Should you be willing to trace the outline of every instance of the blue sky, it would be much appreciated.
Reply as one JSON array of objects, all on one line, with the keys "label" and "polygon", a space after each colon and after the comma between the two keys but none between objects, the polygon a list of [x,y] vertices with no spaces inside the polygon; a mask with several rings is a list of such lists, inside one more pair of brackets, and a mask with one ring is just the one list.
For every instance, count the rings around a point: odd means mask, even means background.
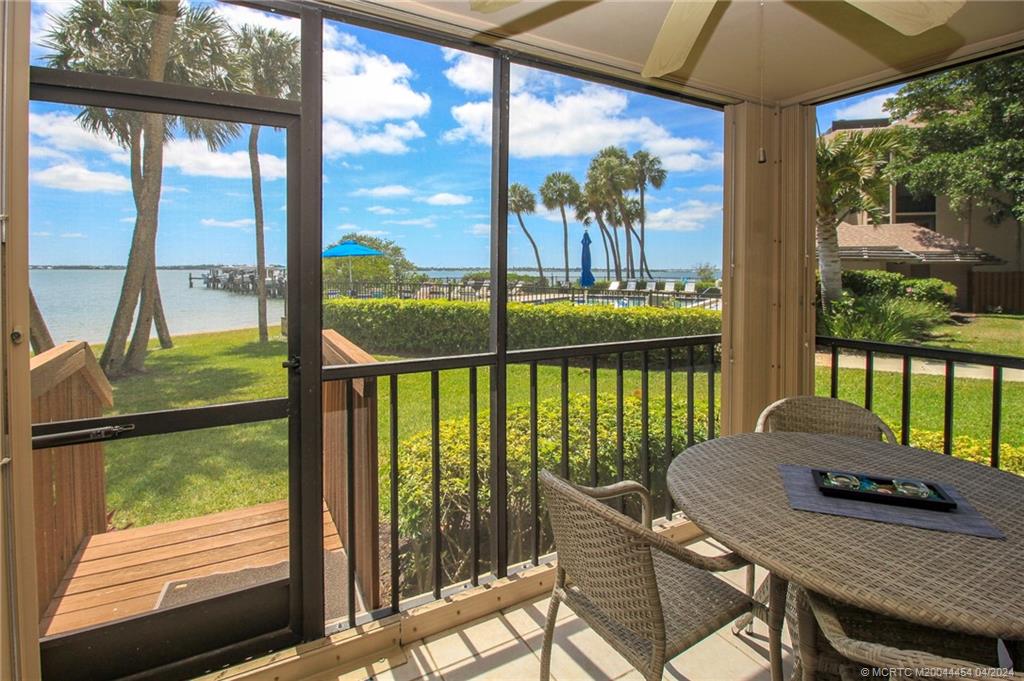
[{"label": "blue sky", "polygon": [[[325,27],[324,144],[324,245],[351,230],[395,240],[419,266],[487,266],[489,250],[491,60],[483,57],[330,21]],[[582,182],[589,160],[603,145],[618,144],[632,152],[642,147],[661,157],[669,175],[664,187],[648,194],[648,255],[653,268],[686,268],[700,262],[721,263],[723,114],[716,111],[516,66],[512,74],[510,178],[536,190],[550,171],[569,171]],[[31,108],[31,261],[35,264],[124,264],[130,244],[134,214],[126,152],[104,136],[86,132],[75,120],[77,107],[34,102]],[[158,242],[159,265],[207,263],[246,264],[254,262],[253,211],[244,130],[228,146],[214,152],[179,135],[167,146]],[[283,132],[265,128],[261,133],[268,263],[285,262],[285,148]],[[561,265],[562,235],[560,217],[538,205],[538,213],[527,217],[527,225],[538,242],[545,268]],[[230,5],[216,6],[233,26],[256,22],[298,34],[297,21]],[[877,98],[866,96],[819,108],[819,126],[827,128],[833,117],[866,117],[881,105]],[[38,44],[54,14],[67,9],[60,3],[35,3],[33,17],[36,62],[45,54]],[[509,260],[512,266],[533,266],[533,254],[514,219],[510,217]],[[578,264],[582,225],[570,223],[570,264]],[[596,234],[595,266],[603,266],[601,243]]]}]

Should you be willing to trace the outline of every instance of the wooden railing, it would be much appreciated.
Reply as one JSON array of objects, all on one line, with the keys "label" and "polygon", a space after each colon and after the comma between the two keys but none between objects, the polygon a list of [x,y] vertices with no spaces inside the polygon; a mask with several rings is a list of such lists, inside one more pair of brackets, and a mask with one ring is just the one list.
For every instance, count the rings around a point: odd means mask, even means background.
[{"label": "wooden railing", "polygon": [[995,272],[975,272],[970,273],[971,281],[971,309],[975,312],[985,312],[997,308],[1001,309],[1005,313],[1024,313],[1024,272],[999,271]]},{"label": "wooden railing", "polygon": [[[102,443],[88,443],[34,451],[34,483],[38,594],[40,611],[44,610],[58,588],[67,568],[83,540],[90,535],[105,532],[107,525],[105,491],[104,452]],[[97,417],[114,405],[112,389],[87,343],[79,341],[65,343],[31,358],[32,423],[40,423]]]},{"label": "wooden railing", "polygon": [[[354,559],[356,581],[366,608],[372,610],[381,606],[381,582],[379,552],[377,395],[375,377],[353,380],[351,393],[352,403],[348,403],[347,386],[339,382],[324,383],[322,393],[323,415],[323,470],[324,500],[350,560]],[[322,334],[323,365],[343,365],[376,362],[375,358],[335,331],[326,329]],[[349,529],[348,479],[349,467],[347,458],[349,422],[353,425],[352,450],[355,454],[353,463],[355,523],[353,530],[354,546],[350,540]],[[353,412],[350,419],[348,411],[351,407]]]}]

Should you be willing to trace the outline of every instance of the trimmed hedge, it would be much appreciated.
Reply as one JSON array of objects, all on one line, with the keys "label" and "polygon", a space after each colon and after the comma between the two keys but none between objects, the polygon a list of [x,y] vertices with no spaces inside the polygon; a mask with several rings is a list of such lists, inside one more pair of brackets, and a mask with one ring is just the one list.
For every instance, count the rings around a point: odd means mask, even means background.
[{"label": "trimmed hedge", "polygon": [[936,278],[914,279],[905,277],[900,273],[877,270],[847,270],[842,273],[842,286],[858,297],[867,296],[881,296],[889,298],[907,298],[923,302],[936,303],[951,307],[956,300],[956,287],[952,283]]},{"label": "trimmed hedge", "polygon": [[[401,572],[403,597],[421,593],[431,587],[432,459],[432,435],[429,429],[399,442],[399,534],[402,539]],[[444,420],[439,424],[442,560],[446,584],[468,579],[472,531],[469,515],[472,503],[469,490],[470,467],[469,416],[465,418]],[[533,531],[530,466],[531,454],[531,425],[528,405],[510,405],[507,414],[507,494],[509,555],[511,563],[530,559]],[[590,484],[590,404],[588,396],[574,394],[569,397],[568,413],[569,437],[569,469],[573,480]],[[558,397],[538,402],[537,441],[538,470],[561,471],[561,405]],[[665,453],[664,397],[649,397],[649,452],[656,513],[663,514],[667,498],[664,487],[665,473],[669,459]],[[608,484],[617,478],[616,419],[616,397],[603,394],[598,396],[597,444],[598,484]],[[641,398],[630,394],[623,399],[623,466],[625,479],[642,480],[639,465],[643,416]],[[489,448],[489,414],[481,411],[478,418],[479,525],[485,545],[490,521]],[[673,399],[672,457],[686,447],[687,437],[685,400]],[[380,457],[380,517],[389,517],[390,459]],[[694,442],[705,441],[707,433],[707,402],[695,401]],[[541,554],[552,550],[552,540],[541,498],[539,516],[542,527]],[[481,558],[489,554],[482,549]]]},{"label": "trimmed hedge", "polygon": [[[487,350],[489,331],[489,303],[439,300],[362,299],[339,298],[325,301],[323,309],[323,327],[334,329],[371,353],[437,356],[483,352]],[[721,316],[719,311],[649,307],[618,308],[600,305],[545,304],[508,303],[509,348],[518,349],[721,333]]]}]

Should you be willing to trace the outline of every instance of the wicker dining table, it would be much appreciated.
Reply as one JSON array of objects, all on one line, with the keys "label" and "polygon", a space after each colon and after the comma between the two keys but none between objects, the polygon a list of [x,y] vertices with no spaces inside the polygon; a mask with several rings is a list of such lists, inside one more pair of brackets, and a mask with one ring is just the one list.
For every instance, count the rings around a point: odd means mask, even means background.
[{"label": "wicker dining table", "polygon": [[[667,488],[683,513],[719,543],[772,572],[774,599],[784,599],[788,581],[852,606],[926,626],[994,638],[1024,640],[1024,477],[929,451],[854,438],[810,433],[752,433],[714,439],[688,448],[671,462],[667,472]],[[1006,538],[995,539],[792,509],[778,469],[780,463],[926,480],[952,486]],[[780,613],[776,608],[774,627],[769,621],[774,678],[781,678]]]}]

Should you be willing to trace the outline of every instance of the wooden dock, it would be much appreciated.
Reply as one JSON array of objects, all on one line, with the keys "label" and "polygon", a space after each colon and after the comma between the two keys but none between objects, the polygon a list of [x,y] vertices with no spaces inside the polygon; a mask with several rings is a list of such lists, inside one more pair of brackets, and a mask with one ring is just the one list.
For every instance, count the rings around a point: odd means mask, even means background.
[{"label": "wooden dock", "polygon": [[[268,567],[288,560],[289,549],[287,501],[281,501],[176,521],[92,535],[86,539],[74,557],[41,619],[40,632],[43,636],[57,634],[151,611],[158,607],[166,584],[253,568]],[[325,551],[337,551],[343,548],[333,522],[325,506],[323,523]]]}]

